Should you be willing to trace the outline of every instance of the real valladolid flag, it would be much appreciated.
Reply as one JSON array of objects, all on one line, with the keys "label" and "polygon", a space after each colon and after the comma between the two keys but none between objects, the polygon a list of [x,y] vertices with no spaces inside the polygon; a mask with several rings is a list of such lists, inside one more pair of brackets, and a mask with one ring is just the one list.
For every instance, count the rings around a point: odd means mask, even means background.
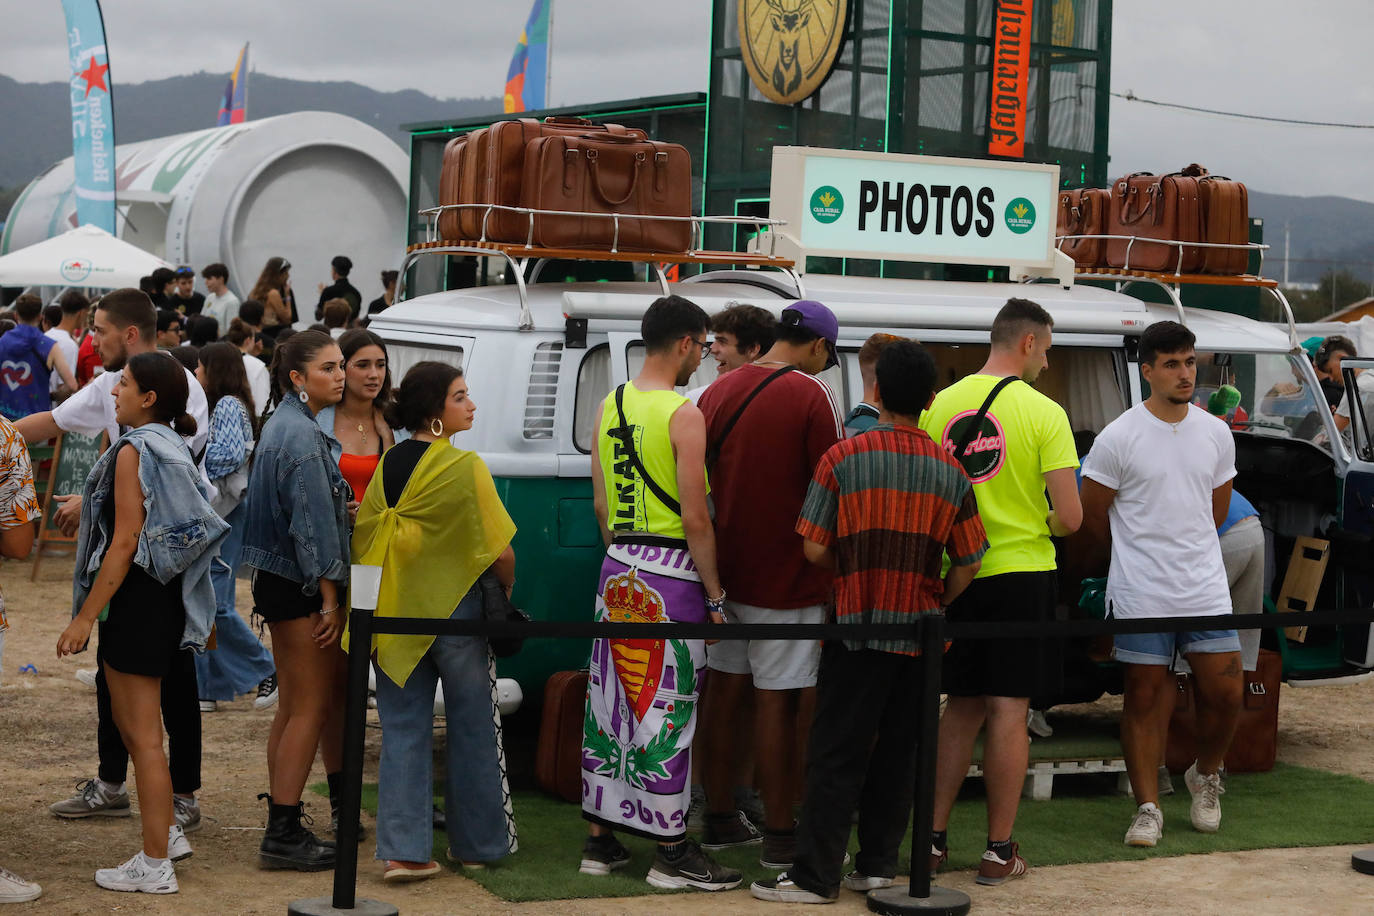
[{"label": "real valladolid flag", "polygon": [[92,224],[113,234],[116,230],[115,185],[115,137],[111,94],[112,88],[102,15],[98,0],[61,0],[67,26],[75,181],[75,194],[78,225]]},{"label": "real valladolid flag", "polygon": [[224,126],[243,122],[246,117],[249,43],[244,44],[234,68],[230,73],[218,114],[217,126]]},{"label": "real valladolid flag", "polygon": [[543,108],[547,105],[546,92],[547,86],[550,24],[552,0],[534,0],[529,17],[515,49],[508,72],[504,95],[504,109],[506,113]]}]

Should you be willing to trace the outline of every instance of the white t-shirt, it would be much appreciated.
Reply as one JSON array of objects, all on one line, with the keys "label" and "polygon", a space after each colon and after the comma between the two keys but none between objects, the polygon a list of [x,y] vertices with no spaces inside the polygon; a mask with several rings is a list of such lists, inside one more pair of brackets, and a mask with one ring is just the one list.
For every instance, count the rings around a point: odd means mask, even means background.
[{"label": "white t-shirt", "polygon": [[1231,612],[1229,589],[1212,510],[1212,492],[1236,475],[1234,439],[1225,423],[1194,404],[1178,427],[1153,415],[1143,403],[1136,404],[1108,425],[1098,437],[1083,464],[1082,475],[1118,492],[1109,511],[1112,544],[1107,596],[1114,617],[1133,618],[1216,615]]},{"label": "white t-shirt", "polygon": [[[68,367],[74,377],[76,370],[79,347],[70,333],[56,326],[45,333],[45,335],[56,342],[66,360]],[[50,391],[55,391],[63,383],[57,369],[52,369],[50,377]]]},{"label": "white t-shirt", "polygon": [[254,404],[255,415],[260,416],[266,406],[270,396],[270,376],[268,368],[259,358],[243,353],[243,359]]},{"label": "white t-shirt", "polygon": [[231,292],[227,290],[223,295],[207,294],[201,313],[215,318],[218,324],[219,335],[223,336],[228,330],[232,319],[238,316],[238,311],[241,304],[239,299]]},{"label": "white t-shirt", "polygon": [[[116,419],[113,392],[123,373],[119,370],[101,374],[67,400],[53,408],[52,417],[57,426],[64,431],[97,437],[102,431],[109,434],[111,444],[120,437],[120,428]],[[192,436],[183,437],[194,456],[200,455],[208,437],[209,421],[206,399],[202,388],[195,376],[186,371],[189,389],[187,411],[196,420],[197,430]]]}]

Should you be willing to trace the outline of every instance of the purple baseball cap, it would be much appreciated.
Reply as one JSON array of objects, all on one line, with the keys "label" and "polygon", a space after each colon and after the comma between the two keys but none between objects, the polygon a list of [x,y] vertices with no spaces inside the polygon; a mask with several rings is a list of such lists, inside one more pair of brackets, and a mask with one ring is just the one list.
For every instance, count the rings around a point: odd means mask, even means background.
[{"label": "purple baseball cap", "polygon": [[780,324],[786,326],[800,327],[826,340],[829,356],[825,369],[832,368],[838,364],[836,345],[838,334],[838,322],[836,316],[826,305],[814,300],[798,300],[787,306],[781,313]]}]

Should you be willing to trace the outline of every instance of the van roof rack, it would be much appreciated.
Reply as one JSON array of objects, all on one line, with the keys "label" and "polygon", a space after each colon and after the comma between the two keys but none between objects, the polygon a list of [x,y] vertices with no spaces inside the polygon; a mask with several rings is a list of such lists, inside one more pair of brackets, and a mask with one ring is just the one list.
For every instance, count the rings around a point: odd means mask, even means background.
[{"label": "van roof rack", "polygon": [[[486,204],[460,204],[427,208],[418,212],[426,221],[426,241],[410,245],[400,268],[397,301],[405,299],[405,276],[412,264],[424,255],[451,255],[503,256],[511,267],[520,298],[520,330],[529,330],[534,327],[528,299],[528,284],[536,281],[545,263],[550,260],[575,260],[641,263],[652,266],[664,296],[671,294],[664,269],[665,265],[688,264],[715,266],[772,267],[786,274],[795,286],[799,297],[805,296],[803,283],[793,260],[777,255],[772,244],[769,251],[744,252],[703,249],[704,232],[707,225],[753,226],[756,234],[764,234],[764,228],[784,225],[785,221],[761,217],[723,216],[692,216],[686,217],[551,210]],[[535,216],[572,216],[610,219],[613,223],[612,245],[607,249],[550,248],[533,245],[534,221]],[[623,220],[645,220],[659,222],[687,222],[691,224],[691,246],[687,251],[669,252],[624,251],[619,249],[620,225]],[[482,233],[479,239],[442,239],[438,233],[438,219],[446,211],[460,211],[466,209],[482,210]],[[526,242],[498,242],[485,238],[489,217],[494,210],[528,216]],[[527,282],[525,274],[532,261],[535,267]],[[770,239],[775,239],[773,232],[766,232]]]}]

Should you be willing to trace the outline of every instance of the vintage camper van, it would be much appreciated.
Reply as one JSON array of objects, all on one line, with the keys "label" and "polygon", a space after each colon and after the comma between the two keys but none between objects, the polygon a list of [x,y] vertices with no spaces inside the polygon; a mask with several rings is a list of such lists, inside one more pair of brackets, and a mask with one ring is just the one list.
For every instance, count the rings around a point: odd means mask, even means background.
[{"label": "vintage camper van", "polygon": [[[1368,605],[1372,596],[1357,572],[1374,530],[1374,468],[1367,443],[1348,445],[1337,431],[1308,359],[1296,348],[1293,330],[1230,314],[1147,303],[1123,294],[1083,285],[917,281],[810,274],[805,279],[805,296],[828,304],[840,319],[840,364],[823,375],[846,410],[863,396],[855,353],[869,334],[886,330],[919,338],[934,354],[942,386],[980,367],[986,355],[991,320],[1010,296],[1025,296],[1041,303],[1055,317],[1054,345],[1037,386],[1065,407],[1075,430],[1096,433],[1142,395],[1134,343],[1152,321],[1181,317],[1198,337],[1200,395],[1228,382],[1242,391],[1242,419],[1233,421],[1239,473],[1235,486],[1258,507],[1273,547],[1272,592],[1277,592],[1295,537],[1326,536],[1335,544],[1319,607]],[[440,359],[463,367],[477,408],[476,426],[454,442],[482,454],[519,529],[515,542],[519,571],[515,599],[538,620],[586,620],[591,618],[596,575],[603,553],[593,512],[591,479],[595,408],[614,386],[634,376],[643,357],[638,332],[642,312],[668,285],[650,282],[504,285],[438,292],[399,302],[372,321],[371,328],[388,342],[394,379],[419,360]],[[1368,626],[1313,631],[1302,646],[1285,647],[1285,673],[1291,683],[1367,676],[1374,661]],[[796,275],[756,270],[710,271],[669,287],[714,312],[735,300],[779,311],[800,292]],[[525,697],[539,697],[548,674],[585,664],[587,647],[583,641],[531,640],[501,671],[521,682]],[[711,382],[716,367],[707,361],[692,386]]]}]

